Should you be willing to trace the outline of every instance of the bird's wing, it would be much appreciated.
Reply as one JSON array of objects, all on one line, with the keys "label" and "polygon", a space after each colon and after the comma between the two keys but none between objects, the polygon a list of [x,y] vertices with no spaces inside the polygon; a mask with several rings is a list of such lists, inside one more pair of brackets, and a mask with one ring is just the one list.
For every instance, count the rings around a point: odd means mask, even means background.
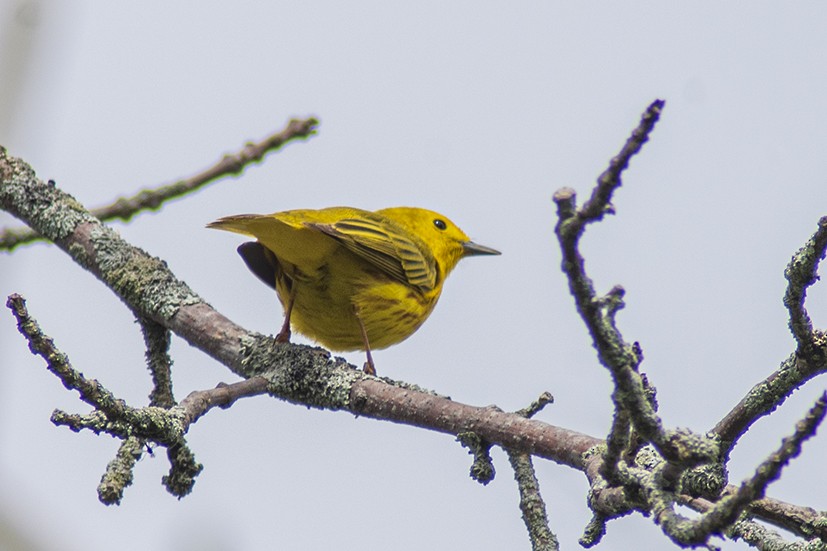
[{"label": "bird's wing", "polygon": [[424,291],[432,290],[436,284],[436,271],[416,243],[394,224],[381,220],[375,220],[368,218],[346,218],[330,224],[310,223],[305,224],[332,237],[349,250],[371,263],[392,277],[404,283],[418,287]]}]

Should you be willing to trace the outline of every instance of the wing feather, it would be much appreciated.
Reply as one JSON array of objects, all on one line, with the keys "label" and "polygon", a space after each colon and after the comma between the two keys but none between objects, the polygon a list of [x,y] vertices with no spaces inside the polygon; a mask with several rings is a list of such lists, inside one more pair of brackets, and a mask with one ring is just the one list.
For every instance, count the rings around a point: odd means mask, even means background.
[{"label": "wing feather", "polygon": [[334,238],[349,250],[368,261],[392,277],[404,283],[418,287],[424,291],[432,290],[436,283],[436,270],[423,253],[421,248],[400,228],[391,222],[382,219],[360,218],[346,218],[330,224],[311,223],[305,224]]}]

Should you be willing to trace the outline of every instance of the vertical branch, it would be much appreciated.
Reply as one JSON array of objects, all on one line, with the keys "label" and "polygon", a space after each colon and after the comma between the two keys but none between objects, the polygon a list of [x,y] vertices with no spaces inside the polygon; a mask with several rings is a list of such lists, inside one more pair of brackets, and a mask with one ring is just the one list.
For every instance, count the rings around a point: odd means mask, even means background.
[{"label": "vertical branch", "polygon": [[[517,482],[520,495],[520,507],[525,525],[528,531],[533,551],[558,551],[559,543],[556,536],[550,529],[545,503],[541,495],[539,486],[530,454],[505,448]],[[531,418],[554,400],[550,393],[544,392],[539,397],[527,407],[515,413],[526,418]]]},{"label": "vertical branch", "polygon": [[517,482],[520,494],[520,507],[523,519],[528,531],[533,551],[558,551],[559,543],[555,534],[550,530],[544,501],[540,493],[539,484],[537,480],[530,455],[523,452],[506,450]]},{"label": "vertical branch", "polygon": [[789,312],[790,318],[789,322],[790,328],[798,344],[800,353],[811,354],[814,347],[813,327],[808,313],[804,305],[807,289],[818,280],[817,272],[820,261],[824,259],[827,246],[827,215],[819,220],[818,229],[808,242],[794,255],[785,271],[785,276],[789,283],[784,298],[784,303]]},{"label": "vertical branch", "polygon": [[[647,396],[641,377],[637,370],[642,357],[639,345],[627,345],[615,325],[614,315],[623,305],[623,289],[617,285],[604,297],[597,297],[593,284],[586,271],[584,259],[579,251],[579,241],[587,224],[601,220],[605,214],[615,212],[611,202],[613,194],[621,185],[621,173],[628,167],[631,157],[638,153],[659,119],[664,104],[663,100],[656,100],[645,111],[639,124],[616,157],[611,160],[608,169],[601,174],[591,196],[578,210],[575,191],[567,187],[557,191],[553,197],[558,209],[558,222],[555,229],[563,255],[562,268],[567,277],[577,308],[589,331],[601,363],[608,368],[614,379],[616,389],[613,395],[616,411],[627,409],[638,432],[654,444],[660,453],[669,460],[680,461],[683,455],[663,431],[662,424]],[[614,434],[614,440],[620,437]]]},{"label": "vertical branch", "polygon": [[148,368],[152,376],[153,388],[149,396],[151,406],[169,408],[175,405],[175,401],[172,388],[171,371],[172,361],[168,354],[171,338],[170,331],[156,322],[141,316],[136,316],[141,327],[146,347],[146,359]]}]

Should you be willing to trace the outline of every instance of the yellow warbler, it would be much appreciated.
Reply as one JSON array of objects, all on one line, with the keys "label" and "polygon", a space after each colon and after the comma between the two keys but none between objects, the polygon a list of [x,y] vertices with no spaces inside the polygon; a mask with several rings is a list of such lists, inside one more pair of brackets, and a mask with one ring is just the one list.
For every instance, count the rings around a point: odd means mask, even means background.
[{"label": "yellow warbler", "polygon": [[440,295],[445,279],[462,257],[474,255],[498,255],[498,251],[475,243],[446,217],[429,210],[407,207],[389,208],[373,212],[347,207],[334,207],[318,210],[294,210],[264,215],[247,214],[221,218],[207,226],[255,237],[257,241],[243,244],[237,249],[251,271],[276,291],[285,313],[285,320],[276,340],[289,342],[290,327],[333,350],[342,351],[362,349],[367,353],[366,372],[376,374],[370,350],[384,348],[402,341],[418,329],[432,311]]}]

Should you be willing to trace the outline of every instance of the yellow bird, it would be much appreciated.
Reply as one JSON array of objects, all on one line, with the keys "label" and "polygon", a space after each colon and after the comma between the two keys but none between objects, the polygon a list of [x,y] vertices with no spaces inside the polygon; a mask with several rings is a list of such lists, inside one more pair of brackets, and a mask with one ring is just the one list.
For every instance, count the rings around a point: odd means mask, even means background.
[{"label": "yellow bird", "polygon": [[366,350],[365,372],[376,374],[370,349],[382,349],[402,341],[416,331],[428,317],[440,296],[445,279],[463,257],[475,255],[500,255],[499,251],[472,242],[467,235],[443,215],[422,208],[396,207],[373,212],[349,207],[334,207],[318,210],[293,210],[264,215],[248,214],[220,218],[207,226],[257,238],[238,247],[239,253],[251,271],[276,291],[285,313],[284,323],[276,339],[281,342],[289,342],[291,328],[335,351]]}]

